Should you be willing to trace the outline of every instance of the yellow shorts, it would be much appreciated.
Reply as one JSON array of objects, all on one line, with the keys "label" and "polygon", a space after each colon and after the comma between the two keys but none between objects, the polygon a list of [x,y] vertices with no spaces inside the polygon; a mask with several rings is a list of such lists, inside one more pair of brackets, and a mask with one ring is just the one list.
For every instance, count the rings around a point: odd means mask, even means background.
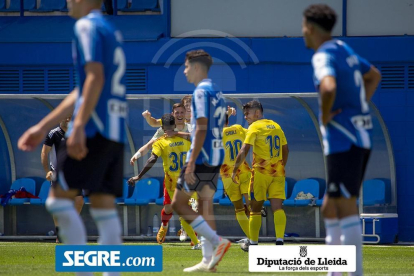
[{"label": "yellow shorts", "polygon": [[232,179],[230,177],[228,178],[222,178],[224,188],[227,194],[232,202],[242,199],[242,194],[248,194],[249,185],[251,176],[251,172],[244,172],[239,175],[239,184],[234,183]]},{"label": "yellow shorts", "polygon": [[263,201],[269,198],[286,199],[285,190],[285,177],[283,176],[274,177],[263,174],[253,169],[253,172],[250,183],[250,190],[251,198],[257,201]]}]

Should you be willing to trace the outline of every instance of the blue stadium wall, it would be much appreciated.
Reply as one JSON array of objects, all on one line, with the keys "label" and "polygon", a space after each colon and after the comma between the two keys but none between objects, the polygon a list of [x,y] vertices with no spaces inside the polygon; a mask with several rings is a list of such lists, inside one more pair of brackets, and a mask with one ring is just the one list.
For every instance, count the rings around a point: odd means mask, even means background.
[{"label": "blue stadium wall", "polygon": [[[160,94],[189,93],[194,88],[186,82],[182,73],[184,56],[187,50],[202,48],[211,53],[217,63],[211,75],[226,93],[277,93],[288,92],[297,93],[314,91],[310,61],[312,52],[304,47],[302,38],[197,38],[173,39],[166,37],[163,31],[166,23],[153,17],[144,18],[128,17],[119,17],[113,20],[123,32],[126,40],[125,47],[128,65],[127,74],[127,86],[129,94]],[[411,218],[414,208],[411,197],[414,196],[414,179],[410,174],[414,169],[414,66],[414,36],[397,36],[395,37],[346,37],[342,39],[378,67],[383,72],[383,79],[373,101],[380,111],[390,133],[395,157],[398,193],[399,237],[401,241],[414,241],[414,222]],[[65,17],[37,18],[0,18],[0,94],[18,93],[66,93],[74,86],[70,40],[73,21]],[[0,134],[1,167],[0,172],[0,186],[2,193],[10,185],[11,177],[8,162],[9,158],[4,137]],[[10,133],[14,137],[18,137],[19,133]],[[140,26],[150,26],[149,30]],[[22,131],[18,128],[9,131]],[[18,121],[12,123],[19,125]],[[40,31],[43,27],[46,31]]]}]

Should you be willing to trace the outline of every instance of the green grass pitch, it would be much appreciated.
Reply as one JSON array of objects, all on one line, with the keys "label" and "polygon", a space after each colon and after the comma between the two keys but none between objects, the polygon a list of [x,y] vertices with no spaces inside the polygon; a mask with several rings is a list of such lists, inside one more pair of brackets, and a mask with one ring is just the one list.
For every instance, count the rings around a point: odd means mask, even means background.
[{"label": "green grass pitch", "polygon": [[[59,273],[55,272],[54,255],[55,244],[46,242],[0,242],[0,276],[23,275],[27,276],[48,275],[74,275],[74,273]],[[364,261],[364,269],[365,275],[414,275],[414,246],[379,246],[371,245],[363,247]],[[163,246],[163,272],[150,274],[174,276],[177,275],[183,275],[182,269],[197,264],[201,259],[201,250],[195,251],[190,249],[189,243],[165,243]],[[240,250],[238,244],[232,244],[231,248],[218,267],[217,273],[224,276],[229,275],[290,275],[327,275],[319,273],[248,273],[248,254]],[[147,275],[151,273],[123,273],[123,275]],[[125,243],[130,245],[139,244],[151,244],[149,243]],[[262,244],[261,246],[272,245],[270,244]],[[95,273],[95,275],[103,275],[100,273]]]}]

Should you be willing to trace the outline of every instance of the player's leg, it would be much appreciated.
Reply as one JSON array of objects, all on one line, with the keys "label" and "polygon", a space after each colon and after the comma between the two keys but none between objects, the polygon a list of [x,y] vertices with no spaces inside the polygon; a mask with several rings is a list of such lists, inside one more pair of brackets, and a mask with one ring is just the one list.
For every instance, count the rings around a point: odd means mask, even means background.
[{"label": "player's leg", "polygon": [[194,245],[193,249],[200,249],[198,245],[200,242],[198,239],[196,234],[194,230],[190,224],[180,217],[180,221],[186,234],[190,237],[193,247]]},{"label": "player's leg", "polygon": [[164,185],[164,200],[163,204],[164,206],[162,210],[161,211],[161,222],[162,220],[161,226],[157,234],[157,243],[162,244],[165,240],[166,235],[168,230],[168,223],[169,221],[172,217],[173,213],[170,196],[168,191],[167,190]]},{"label": "player's leg", "polygon": [[[244,204],[243,203],[242,194],[240,190],[241,182],[239,186],[239,184],[234,183],[230,177],[226,178],[222,177],[223,185],[227,195],[230,199],[233,204],[235,211],[236,218],[240,226],[248,239],[249,237],[249,220],[245,212]],[[239,176],[239,181],[242,182],[242,178],[241,180]]]},{"label": "player's leg", "polygon": [[286,199],[285,190],[285,177],[274,177],[272,182],[268,188],[268,196],[273,214],[274,218],[275,231],[276,239],[276,245],[284,245],[284,237],[286,225],[286,215],[282,207],[282,202]]}]

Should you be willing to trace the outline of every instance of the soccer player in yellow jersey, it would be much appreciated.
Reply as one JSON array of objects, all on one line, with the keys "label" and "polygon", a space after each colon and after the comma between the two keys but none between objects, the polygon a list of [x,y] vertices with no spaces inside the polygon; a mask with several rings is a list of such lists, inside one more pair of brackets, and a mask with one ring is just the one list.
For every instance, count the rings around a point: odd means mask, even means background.
[{"label": "soccer player in yellow jersey", "polygon": [[234,206],[237,220],[248,239],[249,237],[249,220],[245,212],[243,201],[243,196],[245,199],[246,205],[249,206],[248,190],[251,176],[251,170],[246,161],[239,168],[236,176],[238,184],[232,181],[232,174],[237,155],[245,139],[247,130],[240,125],[236,124],[228,127],[229,121],[228,122],[229,115],[226,114],[225,126],[223,129],[223,146],[225,150],[225,156],[224,161],[221,167],[220,172],[226,193],[229,197]]},{"label": "soccer player in yellow jersey", "polygon": [[[138,176],[130,178],[127,182],[131,185],[135,185],[135,182],[140,180],[152,167],[160,156],[163,160],[163,166],[165,175],[164,180],[165,190],[170,198],[173,197],[179,175],[185,161],[187,152],[190,148],[191,142],[178,136],[168,137],[165,135],[155,141],[152,147],[152,155],[147,161],[142,171]],[[165,240],[168,228],[168,220],[171,218],[173,210],[170,201],[167,205],[165,201],[164,210],[161,212],[162,222],[160,229],[157,235],[157,243],[162,244]],[[192,227],[185,221],[181,220],[184,229],[194,244],[193,249],[201,249],[200,243]],[[170,114],[166,114],[162,116],[162,129],[166,132],[173,130],[176,126],[174,116]],[[167,215],[168,218],[165,223],[164,219]]]},{"label": "soccer player in yellow jersey", "polygon": [[283,245],[283,241],[286,224],[286,216],[282,207],[283,200],[286,199],[285,190],[285,167],[288,157],[288,145],[283,131],[279,125],[273,121],[263,118],[263,108],[260,102],[256,101],[251,101],[243,106],[243,111],[245,118],[249,125],[244,143],[238,154],[232,175],[233,181],[238,183],[237,174],[239,168],[243,163],[251,147],[253,146],[253,163],[252,176],[250,181],[251,209],[249,224],[249,242],[241,244],[241,248],[245,251],[248,251],[249,246],[258,244],[259,233],[261,225],[261,209],[265,200],[269,199],[274,216],[274,220],[276,237],[276,245]]}]

